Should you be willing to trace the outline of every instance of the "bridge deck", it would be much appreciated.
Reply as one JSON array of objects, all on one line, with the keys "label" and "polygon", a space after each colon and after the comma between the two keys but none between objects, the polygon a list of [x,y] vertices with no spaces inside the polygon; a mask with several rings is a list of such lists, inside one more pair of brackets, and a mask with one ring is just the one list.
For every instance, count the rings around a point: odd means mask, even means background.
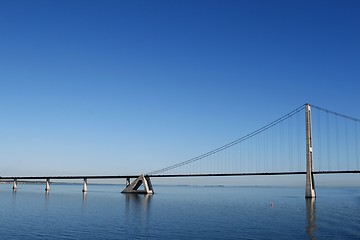
[{"label": "bridge deck", "polygon": [[[282,175],[297,175],[306,174],[306,172],[266,172],[264,173],[235,173],[213,174],[178,174],[170,175],[172,174],[162,175],[148,175],[149,177],[154,178],[161,178],[184,177],[215,177],[238,176],[259,176]],[[140,175],[104,175],[92,176],[82,175],[80,176],[18,176],[4,177],[0,177],[0,180],[9,180],[13,179],[22,180],[49,179],[106,179],[117,179],[136,178]],[[313,174],[343,174],[360,173],[360,170],[353,170],[349,171],[314,171]]]},{"label": "bridge deck", "polygon": [[[181,174],[173,175],[169,174],[167,175],[149,175],[149,177],[154,177],[158,178],[164,177],[162,178],[175,177],[211,177],[232,176],[260,176],[281,175],[297,175],[306,174],[305,170],[304,172],[275,172],[255,173],[233,173],[227,174],[229,173],[223,174]],[[344,174],[349,173],[347,174],[356,173],[360,173],[360,170],[352,170],[350,171],[314,171],[313,174]]]},{"label": "bridge deck", "polygon": [[6,180],[13,179],[22,180],[26,179],[30,180],[41,179],[86,179],[84,178],[91,179],[121,179],[132,178],[136,178],[140,175],[109,175],[89,176],[84,175],[80,176],[20,176],[4,177],[0,177],[0,180]]}]

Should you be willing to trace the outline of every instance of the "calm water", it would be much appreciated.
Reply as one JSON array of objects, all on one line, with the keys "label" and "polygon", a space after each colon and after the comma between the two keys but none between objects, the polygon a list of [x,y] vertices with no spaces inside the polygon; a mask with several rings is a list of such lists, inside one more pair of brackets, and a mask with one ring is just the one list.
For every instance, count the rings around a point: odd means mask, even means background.
[{"label": "calm water", "polygon": [[89,185],[89,192],[83,195],[81,191],[82,185],[52,185],[51,191],[45,195],[43,185],[19,185],[19,189],[13,193],[9,184],[0,184],[0,219],[1,223],[0,234],[0,239],[188,239],[360,239],[360,188],[318,188],[316,201],[304,200],[304,188],[255,187],[223,187],[155,186],[156,195],[151,196],[143,196],[121,194],[122,186],[110,185]]}]

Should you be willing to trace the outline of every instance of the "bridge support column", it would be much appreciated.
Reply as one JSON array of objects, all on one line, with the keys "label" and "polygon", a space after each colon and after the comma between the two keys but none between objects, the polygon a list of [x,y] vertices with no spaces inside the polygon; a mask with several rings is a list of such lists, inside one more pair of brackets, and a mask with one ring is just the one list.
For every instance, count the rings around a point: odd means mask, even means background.
[{"label": "bridge support column", "polygon": [[126,186],[127,188],[130,184],[130,178],[126,178]]},{"label": "bridge support column", "polygon": [[[138,178],[128,185],[126,187],[122,192],[123,193],[127,193],[144,194],[152,194],[154,193],[152,185],[149,177],[142,174]],[[144,189],[145,190],[138,190],[141,185],[143,185]],[[127,183],[129,180],[130,179],[127,179]]]},{"label": "bridge support column", "polygon": [[46,179],[46,185],[45,190],[47,193],[50,189],[50,179]]},{"label": "bridge support column", "polygon": [[305,109],[306,129],[306,184],[305,197],[308,198],[314,198],[316,197],[314,180],[313,171],[313,157],[312,138],[311,117],[311,109],[309,104],[305,104]]},{"label": "bridge support column", "polygon": [[82,192],[87,192],[87,178],[84,178],[83,181],[83,187]]},{"label": "bridge support column", "polygon": [[13,184],[13,190],[16,190],[17,188],[17,179],[14,179]]}]

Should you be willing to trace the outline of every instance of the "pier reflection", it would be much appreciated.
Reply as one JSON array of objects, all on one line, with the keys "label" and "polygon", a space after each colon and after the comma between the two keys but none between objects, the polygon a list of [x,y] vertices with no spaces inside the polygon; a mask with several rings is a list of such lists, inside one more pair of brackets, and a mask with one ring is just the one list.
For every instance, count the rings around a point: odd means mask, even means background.
[{"label": "pier reflection", "polygon": [[50,194],[49,191],[45,191],[45,200],[48,201],[49,199]]},{"label": "pier reflection", "polygon": [[315,198],[306,198],[307,219],[307,227],[306,229],[309,239],[316,239],[315,235],[316,227],[317,229],[316,220],[316,202]]},{"label": "pier reflection", "polygon": [[44,202],[44,207],[47,211],[49,209],[50,201],[50,195],[49,191],[44,191],[44,197],[45,195]]},{"label": "pier reflection", "polygon": [[83,192],[82,199],[83,207],[86,207],[86,204],[87,192]]},{"label": "pier reflection", "polygon": [[13,189],[12,196],[12,202],[15,203],[16,201],[16,194],[17,190],[16,192],[17,189]]},{"label": "pier reflection", "polygon": [[151,199],[153,195],[151,194],[125,194],[126,211],[128,215],[136,215],[142,219],[147,219],[149,210],[151,205]]}]

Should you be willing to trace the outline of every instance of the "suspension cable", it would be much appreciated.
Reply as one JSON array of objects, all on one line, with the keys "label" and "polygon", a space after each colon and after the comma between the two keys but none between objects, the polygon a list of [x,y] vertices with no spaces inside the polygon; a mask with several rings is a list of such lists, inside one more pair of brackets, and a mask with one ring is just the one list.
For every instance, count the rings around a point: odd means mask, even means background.
[{"label": "suspension cable", "polygon": [[147,173],[147,175],[159,174],[160,173],[164,172],[189,164],[207,157],[224,150],[228,148],[246,140],[255,136],[276,125],[280,123],[294,115],[304,109],[304,105],[301,105],[301,106],[297,108],[289,113],[274,121],[255,131],[246,135],[227,144],[217,148],[213,150],[198,156],[182,162],[172,165],[168,167]]}]

